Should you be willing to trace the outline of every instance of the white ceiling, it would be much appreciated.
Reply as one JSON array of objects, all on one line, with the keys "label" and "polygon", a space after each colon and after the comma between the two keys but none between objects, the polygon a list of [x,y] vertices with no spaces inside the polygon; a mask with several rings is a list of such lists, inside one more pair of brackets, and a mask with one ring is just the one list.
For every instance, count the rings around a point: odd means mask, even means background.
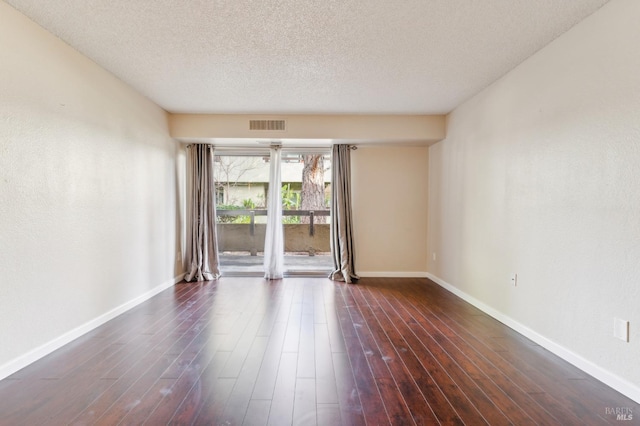
[{"label": "white ceiling", "polygon": [[307,114],[445,114],[490,84],[604,4],[605,0],[261,0],[4,0],[129,84],[168,111],[188,113]]}]

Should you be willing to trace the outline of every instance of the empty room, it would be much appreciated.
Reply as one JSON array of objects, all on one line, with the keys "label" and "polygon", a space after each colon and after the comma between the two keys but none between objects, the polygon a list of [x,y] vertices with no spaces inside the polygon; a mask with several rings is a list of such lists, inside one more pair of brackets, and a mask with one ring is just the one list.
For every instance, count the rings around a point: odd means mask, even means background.
[{"label": "empty room", "polygon": [[573,425],[640,424],[640,132],[640,2],[633,0],[542,0],[278,1],[185,0],[0,0],[0,425],[438,425]]}]

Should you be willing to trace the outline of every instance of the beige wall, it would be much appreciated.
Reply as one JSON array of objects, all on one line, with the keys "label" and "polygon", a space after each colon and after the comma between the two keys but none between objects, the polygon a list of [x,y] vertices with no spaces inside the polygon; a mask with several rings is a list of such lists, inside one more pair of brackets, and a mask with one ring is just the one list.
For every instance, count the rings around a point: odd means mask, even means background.
[{"label": "beige wall", "polygon": [[180,271],[175,267],[177,239],[176,143],[169,137],[166,113],[89,60],[0,1],[0,163],[0,355],[0,377],[67,341],[113,313],[173,282]]},{"label": "beige wall", "polygon": [[[441,115],[293,115],[273,116],[201,114],[170,114],[171,135],[177,139],[206,138],[250,138],[347,140],[411,142],[433,143],[442,139],[445,135],[445,116]],[[249,120],[255,119],[286,120],[286,131],[249,131]]]},{"label": "beige wall", "polygon": [[[447,139],[430,147],[429,251],[437,253],[437,261],[428,260],[430,273],[494,311],[567,358],[640,400],[640,197],[640,54],[640,2],[633,0],[614,0],[452,113],[448,119]],[[630,320],[632,337],[628,343],[613,338],[613,317]],[[517,287],[510,285],[510,273],[518,273]]]},{"label": "beige wall", "polygon": [[370,147],[364,146],[352,152],[352,186],[353,210],[356,244],[356,268],[358,273],[367,276],[424,276],[427,264],[427,247],[428,147]]}]

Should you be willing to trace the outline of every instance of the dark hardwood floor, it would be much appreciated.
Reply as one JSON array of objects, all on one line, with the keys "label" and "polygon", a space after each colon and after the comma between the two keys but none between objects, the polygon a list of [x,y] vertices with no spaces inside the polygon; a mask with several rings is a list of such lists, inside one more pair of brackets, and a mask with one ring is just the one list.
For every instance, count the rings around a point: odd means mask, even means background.
[{"label": "dark hardwood floor", "polygon": [[616,408],[627,409],[634,418],[622,424],[638,424],[640,406],[426,279],[363,279],[356,286],[315,278],[291,278],[271,282],[256,278],[223,278],[218,281],[195,284],[181,283],[0,382],[0,425],[167,424],[224,425],[387,425],[441,424],[492,425],[582,425],[621,424],[614,412]]}]

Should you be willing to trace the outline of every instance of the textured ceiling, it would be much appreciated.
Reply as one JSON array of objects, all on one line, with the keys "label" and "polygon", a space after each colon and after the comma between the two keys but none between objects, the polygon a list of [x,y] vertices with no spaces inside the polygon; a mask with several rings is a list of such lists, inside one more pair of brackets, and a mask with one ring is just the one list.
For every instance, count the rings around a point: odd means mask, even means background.
[{"label": "textured ceiling", "polygon": [[490,84],[604,4],[607,0],[324,0],[314,1],[294,0],[6,0],[10,4],[170,112],[198,113],[280,113],[433,114],[446,113]]}]

